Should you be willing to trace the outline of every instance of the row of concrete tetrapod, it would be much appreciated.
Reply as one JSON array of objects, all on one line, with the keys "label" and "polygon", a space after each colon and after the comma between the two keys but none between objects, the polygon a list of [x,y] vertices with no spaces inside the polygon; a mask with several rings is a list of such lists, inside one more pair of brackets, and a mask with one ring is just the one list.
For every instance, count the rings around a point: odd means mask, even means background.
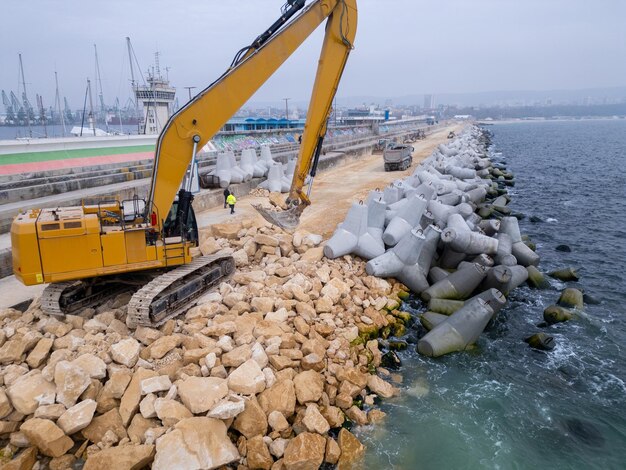
[{"label": "row of concrete tetrapod", "polygon": [[[518,221],[507,207],[506,186],[511,184],[512,176],[493,166],[487,155],[487,140],[479,127],[468,127],[455,141],[441,145],[404,180],[398,180],[382,191],[372,191],[365,202],[355,203],[324,248],[324,255],[330,259],[351,254],[367,259],[366,270],[371,276],[396,278],[428,304],[429,310],[419,318],[429,332],[418,341],[418,351],[424,355],[436,357],[450,352],[463,350],[472,345],[506,302],[506,296],[515,288],[526,281],[539,261],[539,256],[525,244],[520,232]],[[480,217],[480,210],[488,213],[487,218]]]},{"label": "row of concrete tetrapod", "polygon": [[295,160],[290,160],[285,166],[273,160],[271,150],[269,146],[262,146],[259,159],[254,148],[249,148],[242,151],[241,159],[238,163],[234,153],[230,151],[219,153],[216,160],[216,167],[208,174],[218,176],[220,183],[220,187],[226,188],[231,184],[236,184],[248,181],[253,178],[268,177],[258,186],[273,192],[288,192],[295,167]]}]

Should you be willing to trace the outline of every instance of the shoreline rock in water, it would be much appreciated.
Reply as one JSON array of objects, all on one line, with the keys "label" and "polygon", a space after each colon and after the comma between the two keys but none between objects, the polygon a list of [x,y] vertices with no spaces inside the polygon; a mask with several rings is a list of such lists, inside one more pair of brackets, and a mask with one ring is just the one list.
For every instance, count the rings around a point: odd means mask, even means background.
[{"label": "shoreline rock in water", "polygon": [[43,315],[36,300],[25,313],[10,309],[0,311],[0,463],[20,469],[23,461],[38,460],[38,468],[69,468],[84,461],[84,468],[211,468],[316,468],[324,463],[346,469],[359,460],[365,449],[348,427],[378,422],[385,414],[374,407],[375,397],[389,398],[398,393],[381,364],[383,354],[376,338],[404,334],[411,316],[397,309],[408,293],[401,283],[367,275],[363,260],[347,257],[335,260],[322,259],[321,236],[300,231],[293,234],[248,222],[217,225],[202,231],[200,251],[206,254],[218,252],[234,254],[238,268],[236,274],[179,317],[156,329],[145,327],[129,330],[124,322],[128,296],[123,295],[105,305],[60,319]]}]

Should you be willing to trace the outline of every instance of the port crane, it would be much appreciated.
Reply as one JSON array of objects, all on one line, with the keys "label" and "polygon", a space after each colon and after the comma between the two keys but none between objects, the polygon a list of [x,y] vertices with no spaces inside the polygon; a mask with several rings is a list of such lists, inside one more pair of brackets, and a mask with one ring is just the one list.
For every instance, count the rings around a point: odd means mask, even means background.
[{"label": "port crane", "polygon": [[191,178],[187,177],[188,168],[193,168],[196,154],[295,51],[321,23],[326,22],[325,33],[289,199],[299,213],[310,201],[302,189],[307,175],[314,175],[332,103],[355,38],[357,25],[357,0],[315,0],[306,6],[305,0],[290,0],[281,8],[281,17],[249,45],[239,50],[229,68],[215,81],[190,100],[169,119],[157,140],[151,184],[147,199],[132,198],[76,207],[62,207],[22,211],[15,217],[11,229],[13,269],[17,279],[27,285],[50,283],[41,297],[41,309],[47,314],[62,315],[92,306],[125,290],[134,291],[127,308],[127,324],[133,328],[139,325],[158,325],[185,311],[188,305],[235,270],[233,257],[225,255],[192,257],[192,249],[198,245],[198,230],[192,206]]}]

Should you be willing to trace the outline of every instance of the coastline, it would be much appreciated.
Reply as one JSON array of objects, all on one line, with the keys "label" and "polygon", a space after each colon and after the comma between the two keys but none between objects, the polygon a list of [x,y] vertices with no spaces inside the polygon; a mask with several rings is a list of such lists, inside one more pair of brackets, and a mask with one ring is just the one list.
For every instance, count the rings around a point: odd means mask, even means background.
[{"label": "coastline", "polygon": [[[365,449],[349,428],[377,423],[386,417],[376,406],[379,398],[390,399],[396,395],[401,378],[392,371],[399,366],[394,350],[413,346],[404,339],[415,318],[399,309],[409,294],[407,287],[392,279],[382,279],[366,274],[366,262],[355,257],[323,258],[323,237],[302,229],[290,235],[246,216],[201,230],[201,253],[232,253],[239,269],[230,281],[222,283],[217,291],[207,295],[184,315],[156,329],[142,327],[133,333],[123,325],[125,297],[121,296],[102,308],[60,321],[43,316],[34,303],[25,314],[7,309],[1,315],[5,329],[23,330],[6,339],[0,350],[0,362],[36,366],[1,376],[13,410],[3,425],[15,444],[34,445],[57,464],[86,460],[86,468],[104,461],[115,467],[117,459],[128,459],[162,469],[178,465],[207,465],[188,446],[199,439],[209,448],[212,461],[222,465],[237,461],[251,468],[296,468],[326,464],[347,468],[359,463]],[[58,447],[46,448],[43,429],[59,434]],[[66,369],[77,371],[83,385],[76,388],[69,385]],[[36,397],[54,390],[57,398],[43,404]],[[313,226],[328,234],[318,220],[323,214],[310,213]],[[337,208],[332,224],[344,210]],[[197,431],[210,428],[212,435]],[[31,413],[36,417],[21,424]]]}]

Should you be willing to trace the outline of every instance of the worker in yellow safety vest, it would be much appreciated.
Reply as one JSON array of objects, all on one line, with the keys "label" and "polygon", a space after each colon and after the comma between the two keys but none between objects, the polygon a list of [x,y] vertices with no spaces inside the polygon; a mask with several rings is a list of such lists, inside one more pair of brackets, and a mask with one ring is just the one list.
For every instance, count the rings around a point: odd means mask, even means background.
[{"label": "worker in yellow safety vest", "polygon": [[227,204],[230,206],[231,212],[229,213],[233,214],[235,213],[234,211],[235,205],[237,201],[234,195],[232,193],[228,195],[226,199]]}]

